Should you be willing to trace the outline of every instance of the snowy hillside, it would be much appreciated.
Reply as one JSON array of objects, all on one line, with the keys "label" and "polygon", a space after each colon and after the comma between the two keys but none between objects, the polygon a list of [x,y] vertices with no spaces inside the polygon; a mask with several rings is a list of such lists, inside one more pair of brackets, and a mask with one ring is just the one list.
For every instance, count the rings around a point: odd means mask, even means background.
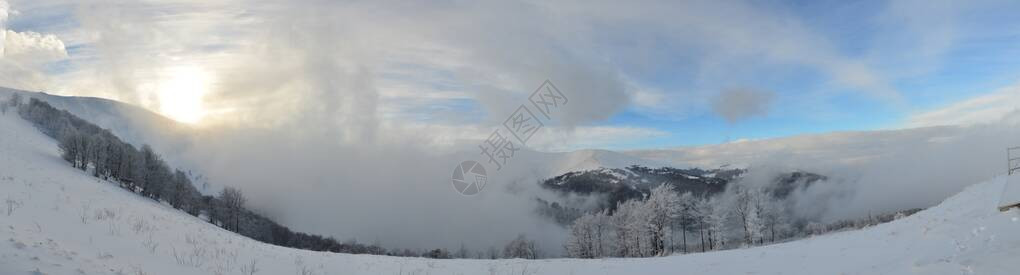
[{"label": "snowy hillside", "polygon": [[24,98],[33,97],[40,99],[59,109],[65,110],[79,117],[89,121],[99,126],[110,130],[118,136],[126,141],[140,147],[143,142],[157,147],[167,146],[166,151],[172,151],[186,145],[190,129],[186,126],[170,119],[137,106],[103,98],[52,95],[48,94],[24,91],[0,87],[0,98],[6,99],[15,93],[20,93]]},{"label": "snowy hillside", "polygon": [[688,271],[692,273],[743,274],[749,273],[766,274],[1015,274],[1020,268],[1020,211],[998,212],[995,205],[1003,188],[1005,177],[974,185],[937,206],[903,219],[863,230],[838,233],[795,242],[745,249],[647,259],[557,260],[439,260],[310,252],[262,244],[220,229],[201,220],[128,192],[110,183],[97,180],[71,168],[59,158],[56,143],[13,114],[0,115],[0,200],[4,201],[0,225],[0,274],[654,274]]}]

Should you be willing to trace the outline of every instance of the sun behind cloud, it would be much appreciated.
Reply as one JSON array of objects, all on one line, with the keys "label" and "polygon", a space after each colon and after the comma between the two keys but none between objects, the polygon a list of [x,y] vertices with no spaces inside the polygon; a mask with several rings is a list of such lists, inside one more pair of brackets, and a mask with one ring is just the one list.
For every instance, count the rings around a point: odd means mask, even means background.
[{"label": "sun behind cloud", "polygon": [[207,113],[203,103],[203,98],[209,90],[211,77],[208,72],[198,66],[192,65],[185,65],[167,68],[160,76],[164,79],[159,82],[157,89],[159,104],[159,112],[168,117],[177,121],[185,123],[194,124],[199,122],[204,118]]}]

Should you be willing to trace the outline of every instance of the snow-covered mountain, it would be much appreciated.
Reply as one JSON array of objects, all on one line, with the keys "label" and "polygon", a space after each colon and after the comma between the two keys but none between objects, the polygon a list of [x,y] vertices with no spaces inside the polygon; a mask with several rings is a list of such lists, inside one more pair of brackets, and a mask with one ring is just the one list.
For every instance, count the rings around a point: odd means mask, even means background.
[{"label": "snow-covered mountain", "polygon": [[0,225],[0,274],[250,274],[317,274],[656,274],[676,272],[731,274],[1014,274],[1020,267],[1015,258],[1020,252],[1020,211],[998,212],[995,205],[1007,178],[999,177],[972,186],[936,206],[906,218],[862,230],[837,233],[799,241],[745,249],[644,259],[460,260],[440,260],[311,252],[267,245],[233,234],[187,214],[129,192],[114,184],[96,179],[68,166],[59,158],[56,143],[13,114],[0,115],[0,198],[4,200]]}]

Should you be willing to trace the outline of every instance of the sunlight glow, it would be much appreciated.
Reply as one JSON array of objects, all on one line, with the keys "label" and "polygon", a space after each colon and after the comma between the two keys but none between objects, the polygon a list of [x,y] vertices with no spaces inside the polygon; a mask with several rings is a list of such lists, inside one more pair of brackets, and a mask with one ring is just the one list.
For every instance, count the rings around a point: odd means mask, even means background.
[{"label": "sunlight glow", "polygon": [[206,115],[206,111],[203,106],[203,98],[208,91],[210,83],[210,78],[207,72],[198,66],[189,65],[169,68],[164,74],[164,80],[160,81],[157,91],[158,93],[160,113],[170,118],[180,122],[192,124],[199,122]]}]

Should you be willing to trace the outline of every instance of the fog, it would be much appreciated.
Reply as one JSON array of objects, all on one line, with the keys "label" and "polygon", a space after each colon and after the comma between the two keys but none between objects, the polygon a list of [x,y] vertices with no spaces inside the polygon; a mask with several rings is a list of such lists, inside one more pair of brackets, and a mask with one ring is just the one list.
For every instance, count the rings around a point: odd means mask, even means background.
[{"label": "fog", "polygon": [[[213,182],[226,183],[242,188],[249,197],[252,206],[296,230],[333,236],[341,240],[355,239],[364,243],[377,243],[390,248],[432,249],[437,248],[457,249],[462,243],[471,250],[482,250],[503,245],[518,234],[524,233],[543,244],[543,249],[558,254],[564,232],[560,227],[534,215],[534,197],[539,191],[535,183],[541,175],[528,173],[530,163],[515,163],[518,168],[512,172],[509,166],[499,173],[490,165],[490,181],[480,194],[471,197],[461,196],[451,185],[452,168],[473,155],[442,153],[409,143],[395,143],[355,146],[342,145],[331,135],[312,134],[314,130],[292,132],[273,130],[232,131],[201,139],[193,152],[189,152]],[[523,154],[515,157],[519,160],[528,156]]]},{"label": "fog", "polygon": [[636,151],[631,154],[681,165],[712,167],[728,164],[737,164],[748,167],[749,172],[739,184],[758,186],[768,184],[782,172],[803,171],[825,175],[828,179],[793,193],[793,208],[800,217],[825,222],[866,217],[870,215],[914,208],[925,208],[935,205],[970,185],[985,181],[1006,173],[1006,149],[1020,144],[1020,112],[1011,112],[993,122],[955,126],[942,126],[896,130],[832,133],[759,140],[740,141],[724,144],[663,150]]}]

